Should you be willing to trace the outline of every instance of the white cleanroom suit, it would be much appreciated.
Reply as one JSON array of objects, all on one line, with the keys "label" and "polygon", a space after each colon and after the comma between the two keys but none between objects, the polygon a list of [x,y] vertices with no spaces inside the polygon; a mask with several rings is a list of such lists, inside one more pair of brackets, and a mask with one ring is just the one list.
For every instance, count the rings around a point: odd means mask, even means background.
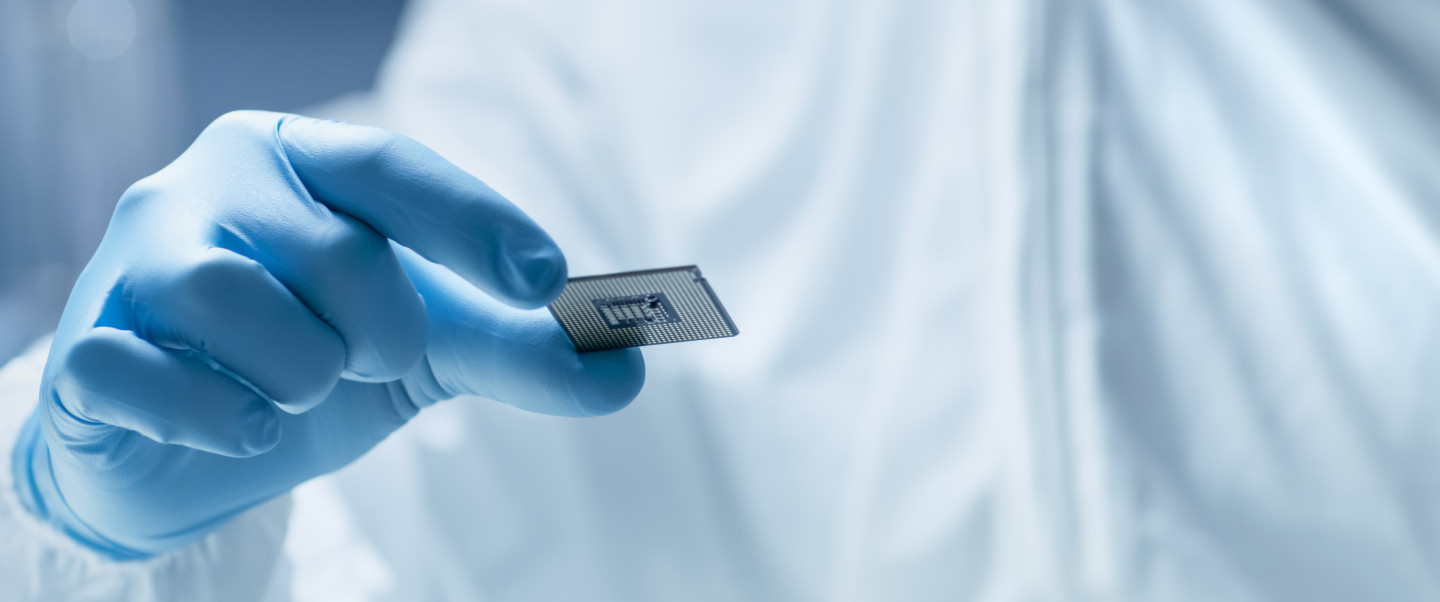
[{"label": "white cleanroom suit", "polygon": [[[584,420],[542,416],[472,397],[437,403],[356,463],[243,515],[193,546],[141,561],[109,562],[33,521],[0,486],[0,585],[26,599],[504,600],[732,600],[1239,601],[1440,599],[1440,229],[1440,35],[1440,5],[1411,2],[956,1],[498,2],[423,0],[412,6],[374,95],[331,107],[331,115],[408,134],[503,192],[555,237],[574,275],[698,263],[743,331],[736,339],[646,349],[647,383],[637,402],[613,416]],[[34,403],[43,355],[28,354],[0,374],[7,443]]]}]

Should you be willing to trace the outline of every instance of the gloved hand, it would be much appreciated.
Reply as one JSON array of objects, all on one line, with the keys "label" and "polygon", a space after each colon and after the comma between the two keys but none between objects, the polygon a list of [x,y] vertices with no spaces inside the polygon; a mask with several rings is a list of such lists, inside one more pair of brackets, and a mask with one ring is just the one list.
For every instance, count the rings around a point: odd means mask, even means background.
[{"label": "gloved hand", "polygon": [[121,560],[159,553],[192,543],[238,514],[301,483],[350,463],[431,403],[462,394],[480,395],[538,412],[576,416],[607,414],[629,404],[644,382],[643,360],[637,349],[579,355],[544,309],[566,283],[566,262],[556,245],[532,220],[488,187],[413,140],[381,130],[273,113],[239,112],[220,117],[170,166],[136,184],[122,197],[105,238],[73,290],[47,360],[39,404],[17,442],[14,467],[22,501],[33,513],[84,543]]}]

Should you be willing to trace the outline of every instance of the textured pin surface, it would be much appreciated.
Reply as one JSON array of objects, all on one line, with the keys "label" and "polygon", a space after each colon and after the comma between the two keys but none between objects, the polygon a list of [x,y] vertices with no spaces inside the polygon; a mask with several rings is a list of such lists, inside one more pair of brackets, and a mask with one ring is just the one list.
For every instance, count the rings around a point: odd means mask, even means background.
[{"label": "textured pin surface", "polygon": [[583,352],[736,336],[738,330],[696,265],[679,267],[571,278],[562,294],[548,306],[579,352]]}]

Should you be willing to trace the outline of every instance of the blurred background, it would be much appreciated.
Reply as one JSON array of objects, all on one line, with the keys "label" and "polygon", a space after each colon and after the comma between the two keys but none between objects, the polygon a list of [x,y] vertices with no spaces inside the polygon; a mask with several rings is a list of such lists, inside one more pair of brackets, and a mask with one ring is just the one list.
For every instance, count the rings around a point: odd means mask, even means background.
[{"label": "blurred background", "polygon": [[73,281],[98,244],[116,200],[131,183],[168,164],[216,115],[243,108],[291,111],[371,87],[406,0],[204,0],[4,0],[0,2],[0,362],[11,357],[32,339],[53,329]]}]

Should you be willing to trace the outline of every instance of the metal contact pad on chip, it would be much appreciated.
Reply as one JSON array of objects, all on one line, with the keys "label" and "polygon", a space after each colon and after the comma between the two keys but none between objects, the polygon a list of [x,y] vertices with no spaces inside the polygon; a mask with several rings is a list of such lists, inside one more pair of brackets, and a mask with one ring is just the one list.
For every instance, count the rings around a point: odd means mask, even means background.
[{"label": "metal contact pad on chip", "polygon": [[664,293],[659,291],[649,294],[593,300],[593,303],[605,319],[611,329],[679,322],[678,314]]},{"label": "metal contact pad on chip", "polygon": [[738,330],[712,289],[695,266],[678,267],[572,278],[560,296],[548,307],[579,352],[593,351],[735,336]]}]

